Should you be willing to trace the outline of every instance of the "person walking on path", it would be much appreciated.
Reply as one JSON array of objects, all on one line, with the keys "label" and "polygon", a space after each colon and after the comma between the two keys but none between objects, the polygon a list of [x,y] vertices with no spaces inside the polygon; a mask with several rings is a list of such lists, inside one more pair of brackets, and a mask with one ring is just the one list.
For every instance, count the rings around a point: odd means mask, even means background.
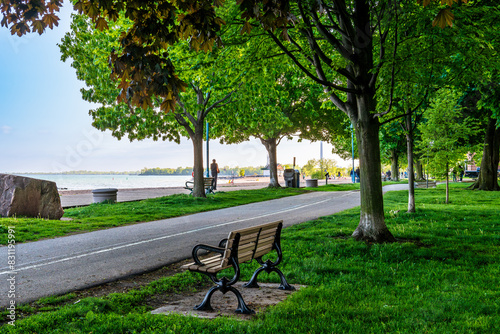
[{"label": "person walking on path", "polygon": [[213,190],[216,190],[217,186],[217,177],[219,172],[218,163],[217,165],[215,158],[214,160],[213,158],[212,163],[210,166],[211,170],[211,174],[213,178],[212,182],[212,186]]}]

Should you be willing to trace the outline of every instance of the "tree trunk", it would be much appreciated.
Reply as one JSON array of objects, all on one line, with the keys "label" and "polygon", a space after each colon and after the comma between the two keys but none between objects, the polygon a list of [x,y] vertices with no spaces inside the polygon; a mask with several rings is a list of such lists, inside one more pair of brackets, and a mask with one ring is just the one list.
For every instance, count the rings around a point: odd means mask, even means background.
[{"label": "tree trunk", "polygon": [[392,149],[391,152],[391,180],[399,181],[399,160],[398,162],[399,157],[398,154],[397,149]]},{"label": "tree trunk", "polygon": [[369,242],[392,242],[396,240],[385,224],[384,215],[381,173],[380,146],[379,139],[379,122],[377,118],[372,117],[370,110],[374,110],[375,102],[371,93],[356,96],[359,119],[355,124],[356,135],[359,153],[360,175],[360,197],[361,201],[360,216],[360,223],[352,235],[357,241],[361,240]]},{"label": "tree trunk", "polygon": [[268,186],[270,188],[279,188],[281,187],[278,180],[277,161],[277,138],[271,138],[266,140],[260,139],[262,143],[265,147],[268,153],[269,157],[270,178],[270,182]]},{"label": "tree trunk", "polygon": [[204,178],[203,171],[204,173],[203,160],[203,123],[195,125],[195,132],[193,137],[191,137],[193,143],[194,155],[194,164],[193,168],[194,174],[194,186],[192,194],[195,197],[206,197],[203,180]]},{"label": "tree trunk", "polygon": [[485,134],[483,153],[478,179],[476,181],[469,189],[490,191],[500,191],[500,187],[498,183],[499,151],[500,153],[500,128],[496,129],[496,120],[490,117]]},{"label": "tree trunk", "polygon": [[427,179],[424,177],[423,166],[423,165],[420,159],[418,159],[415,161],[415,165],[416,179],[417,180],[421,181]]},{"label": "tree trunk", "polygon": [[407,131],[406,132],[407,146],[408,168],[408,183],[409,187],[408,202],[408,213],[412,213],[416,212],[415,203],[415,191],[414,184],[415,180],[414,180],[413,157],[413,130],[412,123],[411,114],[406,115],[406,127]]},{"label": "tree trunk", "polygon": [[446,198],[445,203],[448,204],[449,204],[449,164],[447,161],[446,166]]}]

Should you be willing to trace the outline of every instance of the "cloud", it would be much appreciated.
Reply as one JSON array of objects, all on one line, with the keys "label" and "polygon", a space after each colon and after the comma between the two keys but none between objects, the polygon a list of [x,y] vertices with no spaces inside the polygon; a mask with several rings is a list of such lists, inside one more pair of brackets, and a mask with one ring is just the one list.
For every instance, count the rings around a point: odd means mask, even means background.
[{"label": "cloud", "polygon": [[0,131],[4,134],[8,134],[11,133],[12,128],[9,126],[5,125],[0,127]]}]

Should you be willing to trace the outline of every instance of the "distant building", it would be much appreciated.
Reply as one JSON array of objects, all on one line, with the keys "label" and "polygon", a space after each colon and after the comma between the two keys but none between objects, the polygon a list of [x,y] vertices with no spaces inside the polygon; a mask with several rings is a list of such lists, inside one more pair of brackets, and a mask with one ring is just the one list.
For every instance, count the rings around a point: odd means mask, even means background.
[{"label": "distant building", "polygon": [[476,164],[474,160],[473,159],[476,154],[474,151],[474,153],[468,152],[467,155],[467,159],[465,171],[476,171],[478,170],[480,166],[476,166]]},{"label": "distant building", "polygon": [[[263,172],[263,176],[271,177],[270,176],[270,171],[269,164],[267,165],[261,169]],[[277,167],[278,173],[278,177],[282,177],[284,169],[282,165],[280,164],[278,164]]]}]

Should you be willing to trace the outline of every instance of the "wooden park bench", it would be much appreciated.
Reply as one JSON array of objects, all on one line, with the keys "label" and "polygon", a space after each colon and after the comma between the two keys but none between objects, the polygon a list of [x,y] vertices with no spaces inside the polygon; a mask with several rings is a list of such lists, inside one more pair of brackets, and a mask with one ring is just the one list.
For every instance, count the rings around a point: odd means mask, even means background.
[{"label": "wooden park bench", "polygon": [[[204,180],[204,186],[205,192],[206,194],[213,193],[214,193],[213,187],[212,185],[213,181],[213,177],[204,177],[203,182]],[[194,187],[194,181],[187,181],[186,180],[184,189],[190,190],[191,193],[189,194],[192,194]]]},{"label": "wooden park bench", "polygon": [[[254,259],[262,266],[253,273],[252,279],[243,286],[249,288],[258,288],[257,279],[258,275],[264,270],[268,273],[275,272],[279,275],[281,282],[279,289],[286,290],[294,290],[294,287],[288,284],[282,272],[276,267],[282,260],[282,253],[280,243],[280,238],[283,222],[278,221],[257,226],[234,231],[230,232],[228,238],[221,240],[218,247],[200,244],[194,247],[192,253],[194,263],[185,264],[182,268],[208,275],[216,285],[209,290],[201,304],[194,307],[195,310],[213,310],[210,303],[210,299],[215,291],[220,291],[224,294],[229,291],[233,292],[236,296],[238,301],[238,306],[235,312],[245,314],[252,314],[256,313],[246,305],[240,292],[232,286],[240,279],[240,264],[250,262]],[[223,270],[232,267],[234,270],[234,276],[230,279],[224,276],[217,278],[217,274]],[[277,258],[274,262],[270,260],[263,261],[262,257],[275,250],[277,254]],[[199,257],[198,253],[200,250],[212,253],[203,259]],[[213,253],[218,253],[214,257]]]},{"label": "wooden park bench", "polygon": [[[415,187],[418,188],[436,188],[436,181],[430,181],[425,180],[427,181],[419,181],[415,182]],[[427,185],[428,183],[428,187]]]}]

